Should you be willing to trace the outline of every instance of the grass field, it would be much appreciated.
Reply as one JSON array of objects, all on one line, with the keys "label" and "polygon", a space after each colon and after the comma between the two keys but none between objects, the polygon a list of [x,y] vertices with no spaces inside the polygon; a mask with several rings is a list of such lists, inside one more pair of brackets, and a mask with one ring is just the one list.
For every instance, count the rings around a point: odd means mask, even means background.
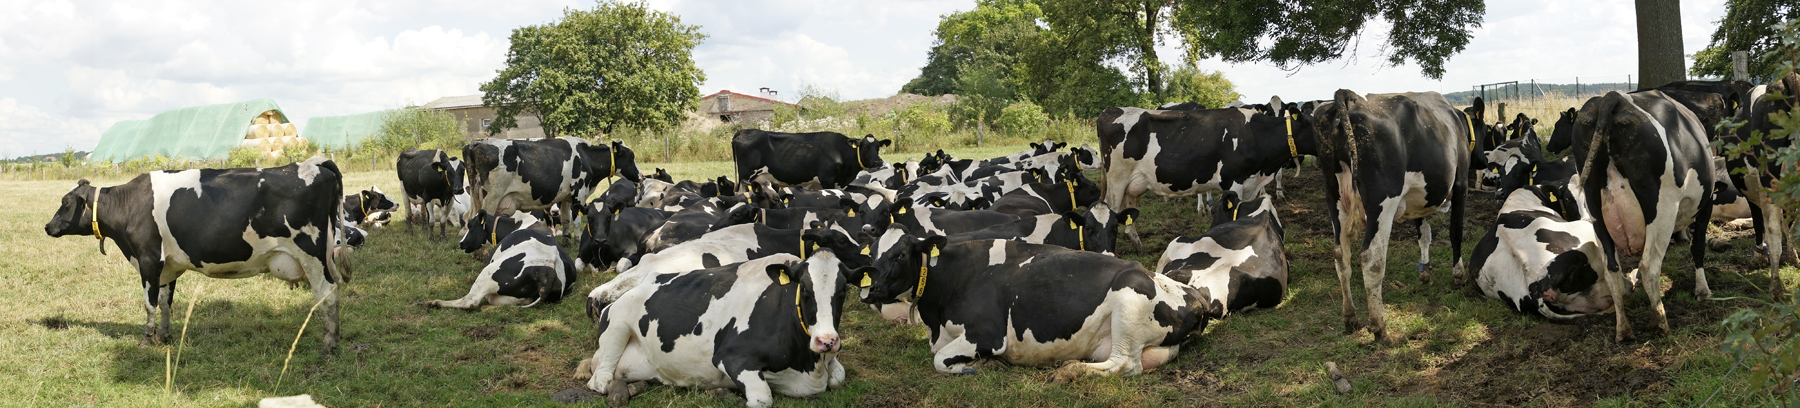
[{"label": "grass field", "polygon": [[[1386,287],[1391,335],[1403,340],[1397,346],[1377,346],[1366,332],[1342,335],[1329,231],[1317,169],[1307,168],[1287,181],[1288,199],[1280,202],[1291,266],[1289,296],[1282,307],[1233,316],[1214,325],[1169,365],[1131,378],[1086,378],[1071,384],[1051,384],[1048,368],[1000,367],[969,376],[947,376],[932,371],[923,328],[888,325],[857,304],[845,307],[843,358],[850,378],[846,386],[809,399],[776,398],[781,406],[1536,406],[1694,406],[1723,386],[1715,406],[1740,406],[1743,372],[1722,380],[1734,360],[1720,350],[1721,318],[1751,301],[1694,300],[1687,250],[1673,250],[1667,263],[1672,334],[1654,331],[1641,292],[1632,296],[1630,317],[1640,341],[1620,345],[1611,342],[1612,316],[1595,316],[1564,325],[1514,313],[1449,278],[1448,219],[1434,217],[1440,243],[1432,248],[1434,281],[1423,285],[1414,272],[1414,232],[1404,226],[1395,235]],[[301,339],[289,373],[279,379],[284,356],[312,300],[309,293],[269,279],[218,280],[187,276],[176,291],[175,333],[182,331],[182,312],[197,299],[172,389],[165,394],[165,356],[171,347],[142,345],[142,296],[135,275],[113,248],[101,256],[90,237],[47,238],[41,231],[71,181],[6,182],[0,197],[11,204],[0,208],[0,290],[9,295],[0,299],[0,406],[246,406],[263,397],[308,393],[330,407],[547,405],[553,392],[583,385],[570,377],[577,362],[594,352],[594,329],[578,300],[533,308],[491,307],[475,312],[425,309],[419,301],[461,297],[481,265],[447,243],[407,234],[404,224],[376,230],[355,257],[357,275],[344,289],[341,350],[332,360],[319,358],[317,322]],[[1122,241],[1122,257],[1152,264],[1170,238],[1207,229],[1191,199],[1144,198],[1141,248]],[[1717,296],[1765,297],[1763,271],[1746,268],[1752,241],[1743,231],[1717,231],[1731,244],[1709,258],[1709,279]],[[635,406],[736,406],[743,402],[729,393],[656,387],[632,401]],[[1464,251],[1490,226],[1497,205],[1490,195],[1473,193]],[[642,164],[643,169],[666,167],[679,178],[695,179],[728,173],[729,163]],[[399,191],[391,172],[349,173],[347,186]],[[1327,360],[1340,365],[1357,389],[1338,396],[1321,367]],[[1016,147],[954,152],[974,158],[1009,153]],[[610,277],[583,275],[577,287],[583,293]]]}]

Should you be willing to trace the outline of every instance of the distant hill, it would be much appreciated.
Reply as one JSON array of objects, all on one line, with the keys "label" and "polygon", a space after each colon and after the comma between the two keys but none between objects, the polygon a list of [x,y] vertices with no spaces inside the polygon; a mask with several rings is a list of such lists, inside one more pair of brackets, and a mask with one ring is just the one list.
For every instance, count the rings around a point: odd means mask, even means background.
[{"label": "distant hill", "polygon": [[[0,159],[0,162],[7,163],[22,163],[36,161],[42,161],[47,157],[59,157],[64,154],[59,152],[60,153],[55,153],[17,157],[9,159]],[[91,152],[85,151],[79,151],[75,152],[76,158],[84,158]]]},{"label": "distant hill", "polygon": [[[1576,84],[1557,84],[1521,82],[1518,86],[1517,93],[1518,97],[1535,97],[1541,94],[1545,96],[1558,97],[1597,96],[1609,91],[1615,91],[1627,92],[1635,89],[1635,83],[1584,83],[1579,85],[1579,91]],[[1474,97],[1479,96],[1479,91],[1470,90],[1443,94],[1453,105],[1470,105]],[[1514,89],[1510,85],[1499,89],[1489,88],[1489,99],[1513,99]]]}]

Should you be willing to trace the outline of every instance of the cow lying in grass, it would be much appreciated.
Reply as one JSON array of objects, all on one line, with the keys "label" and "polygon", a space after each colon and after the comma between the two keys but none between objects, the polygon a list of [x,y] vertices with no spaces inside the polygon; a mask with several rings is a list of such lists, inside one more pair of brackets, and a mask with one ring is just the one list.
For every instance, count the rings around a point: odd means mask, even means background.
[{"label": "cow lying in grass", "polygon": [[1613,310],[1614,301],[1607,282],[1596,272],[1605,270],[1605,258],[1592,222],[1581,220],[1577,208],[1578,201],[1565,186],[1550,187],[1528,186],[1511,190],[1503,203],[1495,225],[1477,244],[1471,257],[1477,285],[1489,298],[1500,300],[1513,310],[1522,313],[1536,313],[1552,319],[1565,319]]},{"label": "cow lying in grass", "polygon": [[470,309],[479,307],[484,301],[492,304],[531,307],[543,302],[557,303],[573,289],[577,271],[571,258],[558,247],[549,227],[532,215],[520,211],[508,216],[494,216],[481,209],[470,221],[459,246],[466,252],[473,252],[487,244],[495,245],[493,255],[487,265],[480,271],[467,295],[457,300],[433,300],[425,302],[425,306]]}]

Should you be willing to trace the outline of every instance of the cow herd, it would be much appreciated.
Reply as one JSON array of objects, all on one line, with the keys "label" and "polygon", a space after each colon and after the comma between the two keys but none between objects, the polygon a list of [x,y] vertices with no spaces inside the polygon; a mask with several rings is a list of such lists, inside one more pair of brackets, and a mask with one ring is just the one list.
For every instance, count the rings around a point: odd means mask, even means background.
[{"label": "cow herd", "polygon": [[[1211,322],[1245,310],[1276,307],[1287,298],[1289,260],[1277,204],[1281,177],[1313,155],[1325,189],[1322,205],[1331,221],[1345,333],[1366,327],[1378,342],[1390,342],[1382,297],[1390,237],[1399,222],[1418,229],[1420,279],[1431,281],[1432,215],[1447,213],[1451,277],[1518,311],[1558,319],[1612,312],[1619,342],[1634,337],[1622,311],[1627,290],[1642,281],[1658,329],[1668,330],[1660,285],[1664,257],[1676,237],[1691,245],[1696,297],[1708,297],[1705,232],[1716,206],[1751,216],[1763,256],[1779,263],[1783,214],[1762,193],[1781,169],[1761,162],[1759,152],[1726,158],[1709,143],[1746,141],[1752,131],[1773,129],[1767,114],[1795,108],[1793,100],[1762,97],[1800,92],[1800,75],[1791,73],[1765,86],[1736,82],[1686,82],[1630,93],[1607,93],[1559,115],[1547,147],[1526,115],[1489,123],[1482,100],[1460,110],[1438,93],[1363,94],[1339,89],[1330,100],[1204,108],[1194,104],[1106,109],[1096,118],[1097,147],[1045,140],[1013,155],[961,159],[939,151],[892,164],[878,154],[893,142],[869,136],[741,130],[730,139],[735,174],[703,181],[675,180],[662,170],[642,174],[627,146],[567,138],[477,141],[454,156],[439,150],[407,150],[395,160],[405,199],[397,203],[375,188],[346,195],[337,165],[320,157],[278,168],[169,171],[144,174],[120,186],[97,187],[83,180],[63,198],[45,233],[110,238],[139,271],[145,292],[146,336],[164,340],[175,282],[186,270],[221,279],[267,274],[310,287],[323,306],[326,354],[337,345],[337,286],[351,279],[347,259],[366,234],[403,210],[407,224],[424,224],[435,241],[460,228],[459,248],[487,262],[460,299],[425,301],[425,306],[471,309],[487,304],[530,307],[569,298],[582,271],[618,273],[586,294],[585,309],[598,328],[594,353],[576,368],[589,389],[622,403],[651,380],[670,386],[740,389],[750,406],[770,406],[775,394],[806,397],[844,384],[842,311],[853,297],[890,324],[923,325],[937,372],[971,374],[991,362],[1057,368],[1053,378],[1132,375],[1169,362]],[[1213,221],[1203,233],[1171,239],[1153,269],[1113,256],[1121,228],[1139,247],[1137,203],[1142,195],[1202,196],[1195,208]],[[1463,232],[1471,190],[1490,191],[1502,205],[1464,263]],[[1361,269],[1368,323],[1359,320],[1351,276]],[[1748,123],[1734,131],[1718,131],[1726,118]]]}]

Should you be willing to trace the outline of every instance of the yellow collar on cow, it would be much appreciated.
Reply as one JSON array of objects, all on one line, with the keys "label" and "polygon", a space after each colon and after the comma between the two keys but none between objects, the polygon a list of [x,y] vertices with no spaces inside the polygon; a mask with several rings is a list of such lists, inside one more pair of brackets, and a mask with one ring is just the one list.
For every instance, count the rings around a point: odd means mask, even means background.
[{"label": "yellow collar on cow", "polygon": [[807,259],[808,251],[808,245],[804,239],[804,235],[803,233],[800,239],[799,251],[800,259],[803,261]]},{"label": "yellow collar on cow", "polygon": [[1475,148],[1476,140],[1475,128],[1474,130],[1472,115],[1465,113],[1465,121],[1469,127],[1470,148],[1472,152]]},{"label": "yellow collar on cow", "polygon": [[106,253],[104,243],[105,238],[98,224],[98,218],[97,203],[99,199],[100,187],[96,186],[93,198],[90,202],[91,222],[91,227],[99,243],[99,248],[103,255]]},{"label": "yellow collar on cow", "polygon": [[[795,293],[796,291],[794,306],[795,304],[796,315],[798,322],[804,333],[809,337],[811,337],[810,331],[805,322],[801,299],[801,288],[796,284]],[[783,270],[780,274],[776,283],[780,286],[786,286],[792,283],[787,271]]]},{"label": "yellow collar on cow", "polygon": [[915,301],[921,297],[926,286],[928,274],[928,268],[935,260],[941,254],[937,246],[932,246],[929,254],[925,259],[921,260],[920,269],[919,268],[920,275],[918,283],[915,289],[914,296]]},{"label": "yellow collar on cow", "polygon": [[1297,153],[1297,148],[1292,129],[1292,116],[1284,116],[1284,120],[1286,127],[1287,144],[1290,149],[1290,157],[1297,157],[1301,156]]},{"label": "yellow collar on cow", "polygon": [[1535,177],[1535,173],[1538,167],[1537,164],[1533,164],[1533,165],[1528,176],[1527,185],[1534,185]]},{"label": "yellow collar on cow", "polygon": [[497,226],[498,228],[497,222],[497,218],[494,226],[493,224],[493,229],[490,230],[490,241],[493,245],[497,246]]},{"label": "yellow collar on cow", "polygon": [[609,145],[609,158],[608,169],[605,174],[609,182],[610,182],[617,167],[617,150],[612,148]]},{"label": "yellow collar on cow", "polygon": [[860,154],[860,140],[852,139],[852,146],[855,152],[856,157],[859,165],[859,169],[866,169],[868,168],[864,163],[862,158]]}]

